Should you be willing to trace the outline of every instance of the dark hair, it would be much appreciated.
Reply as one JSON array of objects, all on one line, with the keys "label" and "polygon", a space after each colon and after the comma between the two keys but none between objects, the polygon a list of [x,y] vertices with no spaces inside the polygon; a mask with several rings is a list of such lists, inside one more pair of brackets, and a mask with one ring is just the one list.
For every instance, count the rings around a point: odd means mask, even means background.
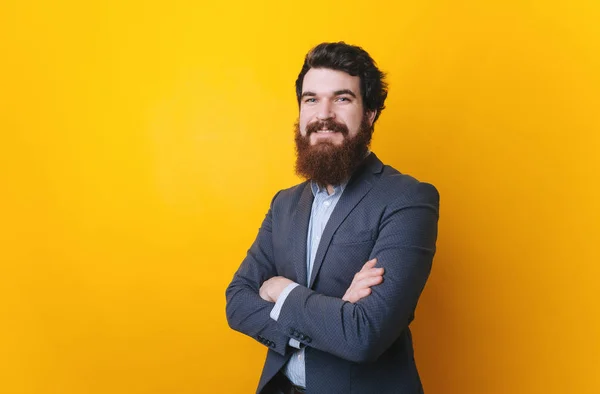
[{"label": "dark hair", "polygon": [[303,65],[295,84],[298,103],[300,105],[301,99],[303,80],[307,72],[312,68],[326,68],[345,72],[353,76],[359,76],[360,80],[360,86],[365,112],[370,111],[377,111],[374,121],[376,121],[385,107],[384,103],[387,96],[387,84],[384,80],[386,75],[378,69],[375,62],[366,51],[360,47],[347,44],[343,42],[335,43],[321,43],[310,50],[307,54]]}]

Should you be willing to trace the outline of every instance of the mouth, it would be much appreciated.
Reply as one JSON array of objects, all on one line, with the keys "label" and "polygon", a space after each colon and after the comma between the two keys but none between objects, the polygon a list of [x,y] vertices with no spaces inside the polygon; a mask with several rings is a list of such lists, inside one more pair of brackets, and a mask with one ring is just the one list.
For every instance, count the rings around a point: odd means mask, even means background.
[{"label": "mouth", "polygon": [[315,132],[321,134],[336,133],[336,131],[326,129],[324,130],[318,130]]}]

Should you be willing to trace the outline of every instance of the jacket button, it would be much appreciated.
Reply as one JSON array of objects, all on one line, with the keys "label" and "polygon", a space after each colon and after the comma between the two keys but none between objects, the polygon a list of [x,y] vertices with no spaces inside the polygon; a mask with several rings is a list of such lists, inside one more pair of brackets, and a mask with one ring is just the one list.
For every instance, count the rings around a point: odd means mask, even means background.
[{"label": "jacket button", "polygon": [[294,335],[295,331],[294,329],[290,328],[289,333],[290,335]]},{"label": "jacket button", "polygon": [[306,336],[306,342],[308,343],[312,342],[312,339],[310,337]]}]

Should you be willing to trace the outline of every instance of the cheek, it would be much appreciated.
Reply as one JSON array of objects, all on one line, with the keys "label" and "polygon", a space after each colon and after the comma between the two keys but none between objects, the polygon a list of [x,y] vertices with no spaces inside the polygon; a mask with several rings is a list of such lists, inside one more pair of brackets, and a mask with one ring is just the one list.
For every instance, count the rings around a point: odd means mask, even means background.
[{"label": "cheek", "polygon": [[306,127],[310,121],[311,117],[309,117],[311,116],[304,111],[300,113],[298,122],[301,134],[306,136]]},{"label": "cheek", "polygon": [[306,134],[306,124],[300,120],[299,122],[299,126],[300,134],[303,136],[307,135]]},{"label": "cheek", "polygon": [[362,119],[362,114],[359,115],[355,113],[349,113],[344,117],[343,121],[348,128],[351,134],[356,134],[360,128],[361,123]]}]

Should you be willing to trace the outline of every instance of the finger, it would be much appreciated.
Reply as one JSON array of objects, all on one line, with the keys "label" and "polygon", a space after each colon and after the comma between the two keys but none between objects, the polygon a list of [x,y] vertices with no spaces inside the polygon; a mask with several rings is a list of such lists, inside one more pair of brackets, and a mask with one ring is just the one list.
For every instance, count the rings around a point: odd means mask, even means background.
[{"label": "finger", "polygon": [[357,282],[355,287],[358,289],[369,288],[369,287],[377,285],[383,282],[383,277],[381,276],[376,276],[372,277],[366,278],[359,282]]},{"label": "finger", "polygon": [[378,276],[380,277],[374,277],[363,279],[362,281],[354,283],[351,290],[355,291],[367,288],[381,284],[383,281],[383,277]]},{"label": "finger", "polygon": [[375,260],[371,260],[366,263],[363,266],[360,271],[359,271],[356,273],[367,272],[373,270],[381,269],[383,267],[375,267],[375,265],[377,262],[376,258]]},{"label": "finger", "polygon": [[361,271],[365,269],[369,269],[374,267],[376,265],[377,259],[375,258],[366,262],[361,269]]},{"label": "finger", "polygon": [[359,281],[369,277],[377,276],[381,276],[385,273],[383,268],[374,268],[364,271],[362,271],[356,274],[354,279],[355,281]]},{"label": "finger", "polygon": [[366,277],[367,276],[381,276],[383,275],[385,271],[383,267],[378,267],[376,268],[372,268],[364,273]]}]

